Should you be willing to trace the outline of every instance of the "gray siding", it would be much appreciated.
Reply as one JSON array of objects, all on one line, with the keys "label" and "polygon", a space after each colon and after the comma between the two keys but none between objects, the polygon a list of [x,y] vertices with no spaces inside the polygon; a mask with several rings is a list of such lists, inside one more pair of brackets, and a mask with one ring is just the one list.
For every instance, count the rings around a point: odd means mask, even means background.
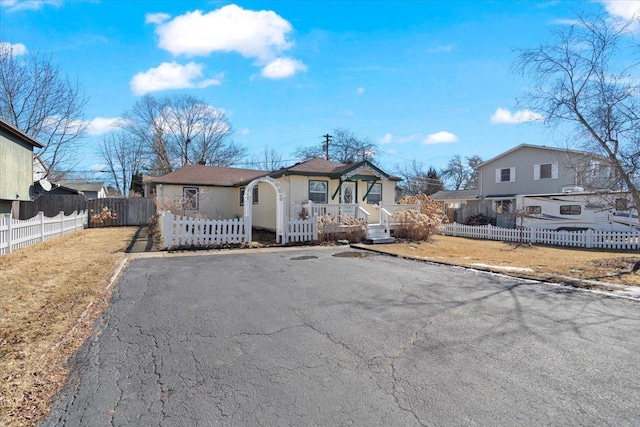
[{"label": "gray siding", "polygon": [[[481,196],[496,195],[531,194],[554,193],[561,192],[562,188],[576,185],[576,176],[579,186],[582,181],[581,172],[588,168],[588,158],[577,154],[569,154],[561,150],[525,146],[483,165],[479,169],[481,173],[481,185],[480,190]],[[557,178],[554,170],[553,178],[534,179],[535,164],[557,164]],[[496,182],[496,170],[504,168],[515,168],[515,182]]]},{"label": "gray siding", "polygon": [[23,201],[30,200],[30,189],[33,182],[33,146],[22,141],[13,135],[3,132],[0,128],[0,199],[9,200],[19,200]]}]

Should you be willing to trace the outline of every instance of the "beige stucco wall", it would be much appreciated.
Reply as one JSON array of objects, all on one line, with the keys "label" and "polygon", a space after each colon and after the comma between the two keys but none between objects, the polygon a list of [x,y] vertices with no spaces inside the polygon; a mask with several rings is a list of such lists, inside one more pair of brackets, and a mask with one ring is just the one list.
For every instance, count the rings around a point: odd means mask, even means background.
[{"label": "beige stucco wall", "polygon": [[0,168],[0,199],[26,201],[30,200],[30,189],[33,183],[33,155],[32,146],[24,143],[15,137],[4,133],[0,132]]},{"label": "beige stucco wall", "polygon": [[236,206],[239,202],[238,189],[230,187],[218,187],[190,185],[158,184],[156,187],[156,199],[159,208],[174,211],[179,210],[183,199],[183,188],[187,187],[192,188],[198,188],[199,192],[199,205],[197,211],[191,210],[185,210],[184,215],[199,213],[199,215],[208,219],[230,219],[235,217],[238,213]]}]

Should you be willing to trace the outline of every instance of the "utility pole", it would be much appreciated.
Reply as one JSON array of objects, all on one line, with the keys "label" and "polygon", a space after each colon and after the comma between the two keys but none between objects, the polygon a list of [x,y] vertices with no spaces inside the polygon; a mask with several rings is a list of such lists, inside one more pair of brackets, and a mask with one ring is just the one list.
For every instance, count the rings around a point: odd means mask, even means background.
[{"label": "utility pole", "polygon": [[325,156],[326,160],[329,160],[329,146],[330,140],[332,137],[331,135],[327,134],[323,135],[324,139],[325,137],[325,143],[324,141],[323,147],[325,151]]}]

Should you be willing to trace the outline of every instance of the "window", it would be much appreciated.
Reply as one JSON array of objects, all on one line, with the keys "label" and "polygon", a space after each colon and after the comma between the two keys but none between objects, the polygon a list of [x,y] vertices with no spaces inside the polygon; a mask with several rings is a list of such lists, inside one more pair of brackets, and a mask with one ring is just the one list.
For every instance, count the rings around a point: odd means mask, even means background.
[{"label": "window", "polygon": [[516,181],[515,176],[515,167],[511,167],[509,168],[502,168],[496,169],[496,183],[505,182],[514,182]]},{"label": "window", "polygon": [[[258,195],[259,195],[258,189],[258,185],[253,186],[252,197],[252,204],[257,205],[259,201]],[[240,206],[244,206],[244,197],[246,188],[244,187],[240,189]]]},{"label": "window", "polygon": [[563,215],[580,215],[581,213],[581,206],[579,205],[561,205],[560,208],[560,214]]},{"label": "window", "polygon": [[367,204],[376,204],[382,201],[382,183],[369,183],[368,186]]},{"label": "window", "polygon": [[534,180],[549,179],[558,179],[558,163],[549,163],[547,164],[538,164],[534,165]]},{"label": "window", "polygon": [[199,210],[199,189],[195,187],[183,187],[183,204],[185,210]]},{"label": "window", "polygon": [[501,213],[509,213],[511,209],[511,200],[498,200],[500,201],[496,201],[496,213],[500,214]]},{"label": "window", "polygon": [[541,206],[526,206],[526,213],[531,215],[534,214],[541,214]]},{"label": "window", "polygon": [[328,197],[328,182],[324,181],[310,180],[309,183],[309,201],[317,203],[327,203]]}]

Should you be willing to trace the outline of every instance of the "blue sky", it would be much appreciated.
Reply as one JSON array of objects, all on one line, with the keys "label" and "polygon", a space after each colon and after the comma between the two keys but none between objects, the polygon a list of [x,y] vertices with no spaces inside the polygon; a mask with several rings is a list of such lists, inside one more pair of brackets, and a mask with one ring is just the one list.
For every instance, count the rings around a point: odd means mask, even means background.
[{"label": "blue sky", "polygon": [[234,130],[234,141],[248,147],[250,156],[271,147],[293,162],[296,147],[320,144],[323,135],[340,126],[379,143],[378,165],[392,172],[395,165],[414,160],[442,169],[453,155],[479,155],[486,160],[521,143],[548,145],[565,144],[565,140],[547,130],[536,115],[515,103],[530,82],[510,72],[514,48],[534,47],[549,39],[551,30],[574,17],[573,11],[602,12],[624,18],[640,8],[640,1],[241,1],[139,1],[0,0],[0,42],[14,44],[14,53],[33,52],[49,55],[62,71],[78,81],[90,99],[84,111],[91,135],[84,140],[83,159],[76,170],[88,170],[100,162],[94,147],[120,116],[144,93],[161,96],[182,93],[193,95],[226,112]]}]

